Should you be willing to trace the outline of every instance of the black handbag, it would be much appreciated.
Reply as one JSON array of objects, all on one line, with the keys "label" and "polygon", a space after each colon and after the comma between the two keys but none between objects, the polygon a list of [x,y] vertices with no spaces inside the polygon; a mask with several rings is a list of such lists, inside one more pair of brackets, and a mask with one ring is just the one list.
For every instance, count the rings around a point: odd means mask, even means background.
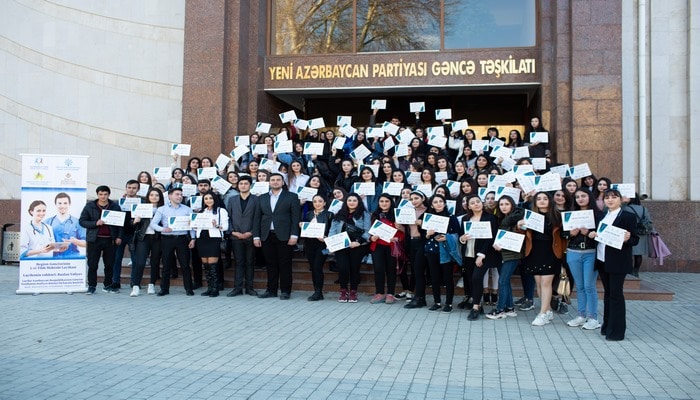
[{"label": "black handbag", "polygon": [[363,229],[352,224],[346,223],[345,226],[345,231],[348,235],[349,239],[352,241],[359,241],[364,233]]},{"label": "black handbag", "polygon": [[440,250],[439,247],[439,243],[432,238],[430,238],[425,242],[424,247],[424,253],[427,254],[439,254]]},{"label": "black handbag", "polygon": [[653,226],[652,222],[646,214],[646,208],[643,208],[642,214],[641,216],[635,211],[633,207],[629,207],[635,215],[637,220],[637,235],[646,235],[650,234],[653,230]]}]

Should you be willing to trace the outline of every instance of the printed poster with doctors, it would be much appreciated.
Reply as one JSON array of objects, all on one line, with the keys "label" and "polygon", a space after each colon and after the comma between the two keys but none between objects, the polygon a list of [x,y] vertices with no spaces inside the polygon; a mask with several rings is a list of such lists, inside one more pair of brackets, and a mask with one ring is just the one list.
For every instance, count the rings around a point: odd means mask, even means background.
[{"label": "printed poster with doctors", "polygon": [[87,166],[88,156],[32,154],[22,154],[20,253],[19,284],[16,294],[63,293],[84,292],[86,288],[86,230],[79,225],[79,217],[87,199]]}]

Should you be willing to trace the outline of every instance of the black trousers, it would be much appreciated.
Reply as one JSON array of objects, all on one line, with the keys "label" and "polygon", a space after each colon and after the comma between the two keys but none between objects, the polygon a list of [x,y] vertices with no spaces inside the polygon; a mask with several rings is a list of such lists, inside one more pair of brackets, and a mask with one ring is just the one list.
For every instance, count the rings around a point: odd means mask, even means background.
[{"label": "black trousers", "polygon": [[190,250],[188,246],[190,240],[188,235],[171,236],[167,235],[162,235],[163,267],[163,274],[161,282],[161,290],[169,292],[171,271],[176,267],[176,257],[182,269],[183,282],[186,291],[192,290],[193,286],[190,267]]},{"label": "black trousers", "polygon": [[246,290],[252,290],[254,282],[254,259],[255,249],[252,237],[251,238],[243,240],[235,238],[230,239],[235,260],[235,289]]},{"label": "black trousers", "polygon": [[162,254],[162,244],[160,238],[153,234],[147,234],[142,241],[135,240],[135,263],[132,270],[131,281],[131,286],[140,286],[143,276],[146,261],[150,253],[150,264],[151,272],[150,283],[153,284],[159,279]]},{"label": "black trousers", "polygon": [[418,297],[425,298],[426,278],[426,269],[427,263],[424,251],[425,240],[421,239],[409,239],[410,244],[409,247],[409,258],[411,266],[413,280],[414,282],[415,296]]},{"label": "black trousers", "polygon": [[104,264],[104,286],[111,286],[112,284],[113,268],[116,250],[116,246],[111,237],[98,237],[95,242],[88,242],[87,245],[86,253],[88,269],[88,285],[91,287],[96,287],[97,283],[97,269],[98,271],[100,257],[102,257]]},{"label": "black trousers", "polygon": [[323,267],[328,255],[322,253],[326,246],[316,239],[308,238],[305,241],[304,250],[312,272],[312,282],[316,291],[322,291],[324,283],[324,276]]},{"label": "black trousers", "polygon": [[363,245],[355,248],[347,248],[336,252],[336,265],[338,269],[340,287],[347,290],[349,285],[350,290],[357,290],[360,280],[360,267],[362,260],[369,250],[367,245]]},{"label": "black trousers", "polygon": [[[489,268],[483,266],[478,268],[475,263],[476,259],[471,257],[463,257],[463,272],[465,292],[466,296],[472,298],[474,304],[480,304],[483,296],[483,279]],[[467,287],[470,290],[467,292]]]},{"label": "black trousers", "polygon": [[[202,277],[203,267],[199,253],[196,246],[190,250],[191,258],[192,273],[193,277],[193,283],[201,287],[202,285]],[[182,268],[182,262],[181,265]]]},{"label": "black trousers", "polygon": [[278,239],[274,232],[270,232],[268,238],[261,244],[265,255],[267,274],[267,290],[272,293],[277,293],[278,287],[282,293],[291,293],[292,285],[292,259],[294,246],[289,246],[287,241],[282,241]]},{"label": "black trousers", "polygon": [[608,339],[617,340],[623,340],[626,332],[626,307],[623,290],[626,274],[622,273],[621,274],[604,272],[604,268],[600,268],[599,272],[604,289],[604,307],[603,320],[601,328],[601,334],[604,334]]},{"label": "black trousers", "polygon": [[[396,267],[396,258],[391,256],[391,250],[390,246],[376,245],[374,252],[372,254],[374,274],[375,284],[375,293],[380,294],[395,294],[396,280],[397,276]],[[385,282],[386,284],[386,292],[385,289]]]},{"label": "black trousers", "polygon": [[452,270],[453,266],[452,262],[441,264],[440,261],[440,253],[430,253],[425,255],[426,259],[431,272],[433,297],[435,303],[441,303],[441,286],[446,286],[446,298],[445,303],[450,305],[453,303],[454,291],[454,283]]}]

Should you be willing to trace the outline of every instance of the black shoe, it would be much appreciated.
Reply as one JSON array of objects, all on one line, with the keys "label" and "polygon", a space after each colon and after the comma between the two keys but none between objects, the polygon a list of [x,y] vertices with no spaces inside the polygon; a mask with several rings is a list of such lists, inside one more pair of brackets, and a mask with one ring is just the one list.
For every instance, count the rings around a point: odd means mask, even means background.
[{"label": "black shoe", "polygon": [[447,304],[443,307],[442,312],[445,313],[451,313],[453,309],[452,305],[448,304]]},{"label": "black shoe", "polygon": [[490,305],[491,303],[491,294],[489,293],[484,293],[483,296],[483,303],[487,305]]},{"label": "black shoe", "polygon": [[288,293],[284,293],[283,291],[280,295],[280,300],[289,300],[290,298],[290,294]]},{"label": "black shoe", "polygon": [[208,289],[200,294],[202,296],[209,296],[211,294],[212,290],[213,289],[209,288]]},{"label": "black shoe", "polygon": [[258,292],[253,289],[248,289],[244,292],[248,295],[253,296],[258,296]]},{"label": "black shoe", "polygon": [[468,302],[468,298],[464,298],[459,304],[458,302],[457,308],[460,309],[465,309],[467,306]]},{"label": "black shoe", "polygon": [[194,296],[194,291],[192,290],[187,290],[186,293],[187,296]]},{"label": "black shoe", "polygon": [[165,290],[160,290],[157,294],[157,296],[164,296],[169,295],[169,291]]},{"label": "black shoe", "polygon": [[219,295],[219,290],[215,289],[214,290],[213,289],[209,295],[209,297],[218,297]]},{"label": "black shoe", "polygon": [[322,292],[318,291],[316,291],[310,296],[309,296],[307,300],[310,301],[316,301],[323,300],[324,298]]},{"label": "black shoe", "polygon": [[474,321],[478,319],[479,319],[480,310],[472,308],[467,318],[470,321]]},{"label": "black shoe", "polygon": [[498,301],[498,295],[499,294],[495,293],[491,295],[491,305],[497,305]]},{"label": "black shoe", "polygon": [[418,297],[414,297],[410,302],[405,305],[404,304],[404,308],[409,309],[420,308],[428,306],[424,298]]},{"label": "black shoe", "polygon": [[243,293],[242,289],[233,289],[233,290],[229,292],[226,296],[229,297],[233,297],[238,296],[243,294]]},{"label": "black shoe", "polygon": [[429,309],[429,311],[436,311],[442,308],[441,304],[439,303],[434,303]]},{"label": "black shoe", "polygon": [[269,291],[265,291],[265,292],[259,295],[258,294],[258,298],[270,298],[277,297],[277,294]]}]

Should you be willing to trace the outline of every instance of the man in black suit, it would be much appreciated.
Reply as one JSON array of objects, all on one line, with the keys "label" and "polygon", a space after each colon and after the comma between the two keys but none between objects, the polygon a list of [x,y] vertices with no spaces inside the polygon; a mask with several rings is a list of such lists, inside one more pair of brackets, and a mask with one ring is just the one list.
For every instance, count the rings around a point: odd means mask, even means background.
[{"label": "man in black suit", "polygon": [[260,218],[255,221],[253,227],[254,244],[257,248],[262,246],[265,254],[267,274],[267,290],[258,297],[263,298],[277,297],[278,282],[279,280],[280,299],[289,300],[292,286],[292,256],[300,231],[299,225],[301,210],[297,195],[284,190],[284,180],[282,175],[274,172],[269,179],[270,192],[259,197],[257,212]]},{"label": "man in black suit", "polygon": [[246,294],[256,296],[257,294],[253,287],[254,272],[253,267],[254,250],[253,241],[253,229],[254,221],[259,221],[260,216],[255,213],[258,209],[259,198],[255,195],[251,195],[250,190],[252,183],[252,178],[249,176],[244,176],[239,179],[238,185],[239,195],[230,197],[225,205],[230,217],[230,226],[232,229],[232,246],[236,262],[235,281],[234,289],[226,296],[231,297],[243,294],[244,280]]}]

